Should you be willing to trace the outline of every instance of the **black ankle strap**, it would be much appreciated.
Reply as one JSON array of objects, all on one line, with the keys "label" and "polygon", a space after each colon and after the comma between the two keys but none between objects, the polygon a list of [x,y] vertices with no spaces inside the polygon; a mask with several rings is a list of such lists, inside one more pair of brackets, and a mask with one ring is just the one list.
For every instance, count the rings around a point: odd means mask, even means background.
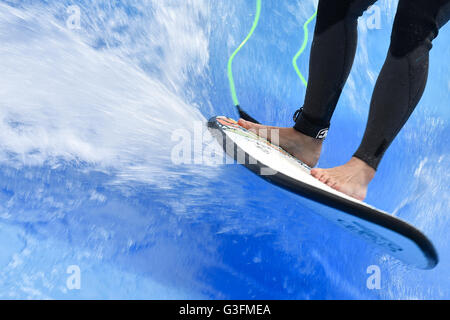
[{"label": "black ankle strap", "polygon": [[329,124],[328,126],[318,125],[313,122],[304,115],[303,111],[303,107],[295,112],[293,117],[294,123],[295,121],[294,129],[308,136],[318,139],[322,140],[326,138],[329,128]]}]

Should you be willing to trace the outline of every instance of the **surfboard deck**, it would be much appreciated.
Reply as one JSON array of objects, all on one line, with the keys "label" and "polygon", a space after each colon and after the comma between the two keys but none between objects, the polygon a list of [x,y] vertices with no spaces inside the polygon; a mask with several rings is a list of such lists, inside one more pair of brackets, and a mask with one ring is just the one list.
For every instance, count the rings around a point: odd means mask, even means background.
[{"label": "surfboard deck", "polygon": [[385,212],[333,189],[311,176],[310,172],[311,168],[279,147],[240,126],[235,120],[222,116],[212,117],[208,122],[208,129],[229,156],[261,177],[276,185],[294,193],[337,210],[321,210],[320,214],[340,227],[353,233],[405,263],[421,269],[432,269],[438,264],[438,255],[431,241],[420,231],[408,223]]}]

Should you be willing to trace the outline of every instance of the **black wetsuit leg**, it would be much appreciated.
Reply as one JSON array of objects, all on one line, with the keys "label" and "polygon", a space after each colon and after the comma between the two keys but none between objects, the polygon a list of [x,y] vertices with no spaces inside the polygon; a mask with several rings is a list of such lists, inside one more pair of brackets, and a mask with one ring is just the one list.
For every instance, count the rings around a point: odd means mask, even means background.
[{"label": "black wetsuit leg", "polygon": [[[362,143],[354,155],[376,170],[383,155],[409,117],[422,96],[427,81],[429,52],[432,40],[437,36],[439,28],[448,22],[450,15],[450,0],[400,0],[394,24],[389,51],[385,63],[377,81],[372,98],[367,126]],[[323,138],[322,131],[326,131],[340,95],[351,68],[356,48],[357,31],[356,20],[373,1],[345,0],[347,1],[320,0],[318,18],[311,52],[309,81],[304,105],[296,120],[295,129],[312,137]]]},{"label": "black wetsuit leg", "polygon": [[361,144],[354,156],[364,161],[373,168],[377,168],[386,150],[409,118],[421,98],[425,88],[427,80],[429,63],[429,52],[432,47],[432,41],[438,34],[439,28],[446,24],[450,17],[450,0],[400,0],[393,28],[390,47],[386,60],[377,80],[372,98],[366,130]]},{"label": "black wetsuit leg", "polygon": [[306,92],[305,101],[301,113],[297,113],[295,117],[295,129],[309,136],[320,138],[326,135],[332,116],[354,61],[357,44],[357,21],[367,8],[378,0],[320,0],[310,57],[308,86]]}]

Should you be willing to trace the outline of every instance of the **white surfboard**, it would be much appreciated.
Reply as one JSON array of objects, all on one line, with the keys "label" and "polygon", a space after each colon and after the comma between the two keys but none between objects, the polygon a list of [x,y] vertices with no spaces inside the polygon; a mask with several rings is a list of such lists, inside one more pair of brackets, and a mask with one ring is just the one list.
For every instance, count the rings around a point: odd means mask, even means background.
[{"label": "white surfboard", "polygon": [[413,226],[385,212],[333,189],[311,176],[309,167],[279,147],[240,126],[235,120],[222,116],[209,119],[208,126],[209,130],[221,145],[226,153],[238,162],[268,181],[301,196],[338,210],[321,210],[320,214],[345,229],[368,241],[384,251],[407,264],[423,269],[432,269],[438,264],[438,255],[431,241],[423,234]]}]

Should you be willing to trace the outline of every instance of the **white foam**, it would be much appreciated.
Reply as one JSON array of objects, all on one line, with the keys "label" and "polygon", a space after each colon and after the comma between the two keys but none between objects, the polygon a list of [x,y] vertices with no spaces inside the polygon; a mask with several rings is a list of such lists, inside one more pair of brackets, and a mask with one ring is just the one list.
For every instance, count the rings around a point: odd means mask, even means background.
[{"label": "white foam", "polygon": [[[0,5],[0,74],[0,162],[18,165],[38,165],[58,159],[86,162],[99,167],[112,167],[119,170],[133,172],[138,164],[140,173],[147,172],[152,176],[163,169],[161,164],[170,160],[170,136],[173,130],[181,128],[192,130],[190,123],[195,120],[205,120],[200,113],[181,93],[188,80],[187,67],[194,66],[197,73],[204,72],[209,58],[206,41],[196,21],[195,8],[190,12],[177,7],[161,4],[156,7],[155,19],[150,27],[168,31],[161,33],[164,38],[160,39],[153,33],[154,38],[142,46],[156,45],[159,40],[169,46],[164,50],[170,54],[152,56],[164,67],[159,77],[152,77],[140,70],[131,59],[125,59],[125,50],[96,50],[85,43],[84,38],[68,29],[46,11],[14,9],[6,5]],[[177,17],[183,13],[183,19],[177,24]],[[191,38],[183,37],[188,32]]]}]

